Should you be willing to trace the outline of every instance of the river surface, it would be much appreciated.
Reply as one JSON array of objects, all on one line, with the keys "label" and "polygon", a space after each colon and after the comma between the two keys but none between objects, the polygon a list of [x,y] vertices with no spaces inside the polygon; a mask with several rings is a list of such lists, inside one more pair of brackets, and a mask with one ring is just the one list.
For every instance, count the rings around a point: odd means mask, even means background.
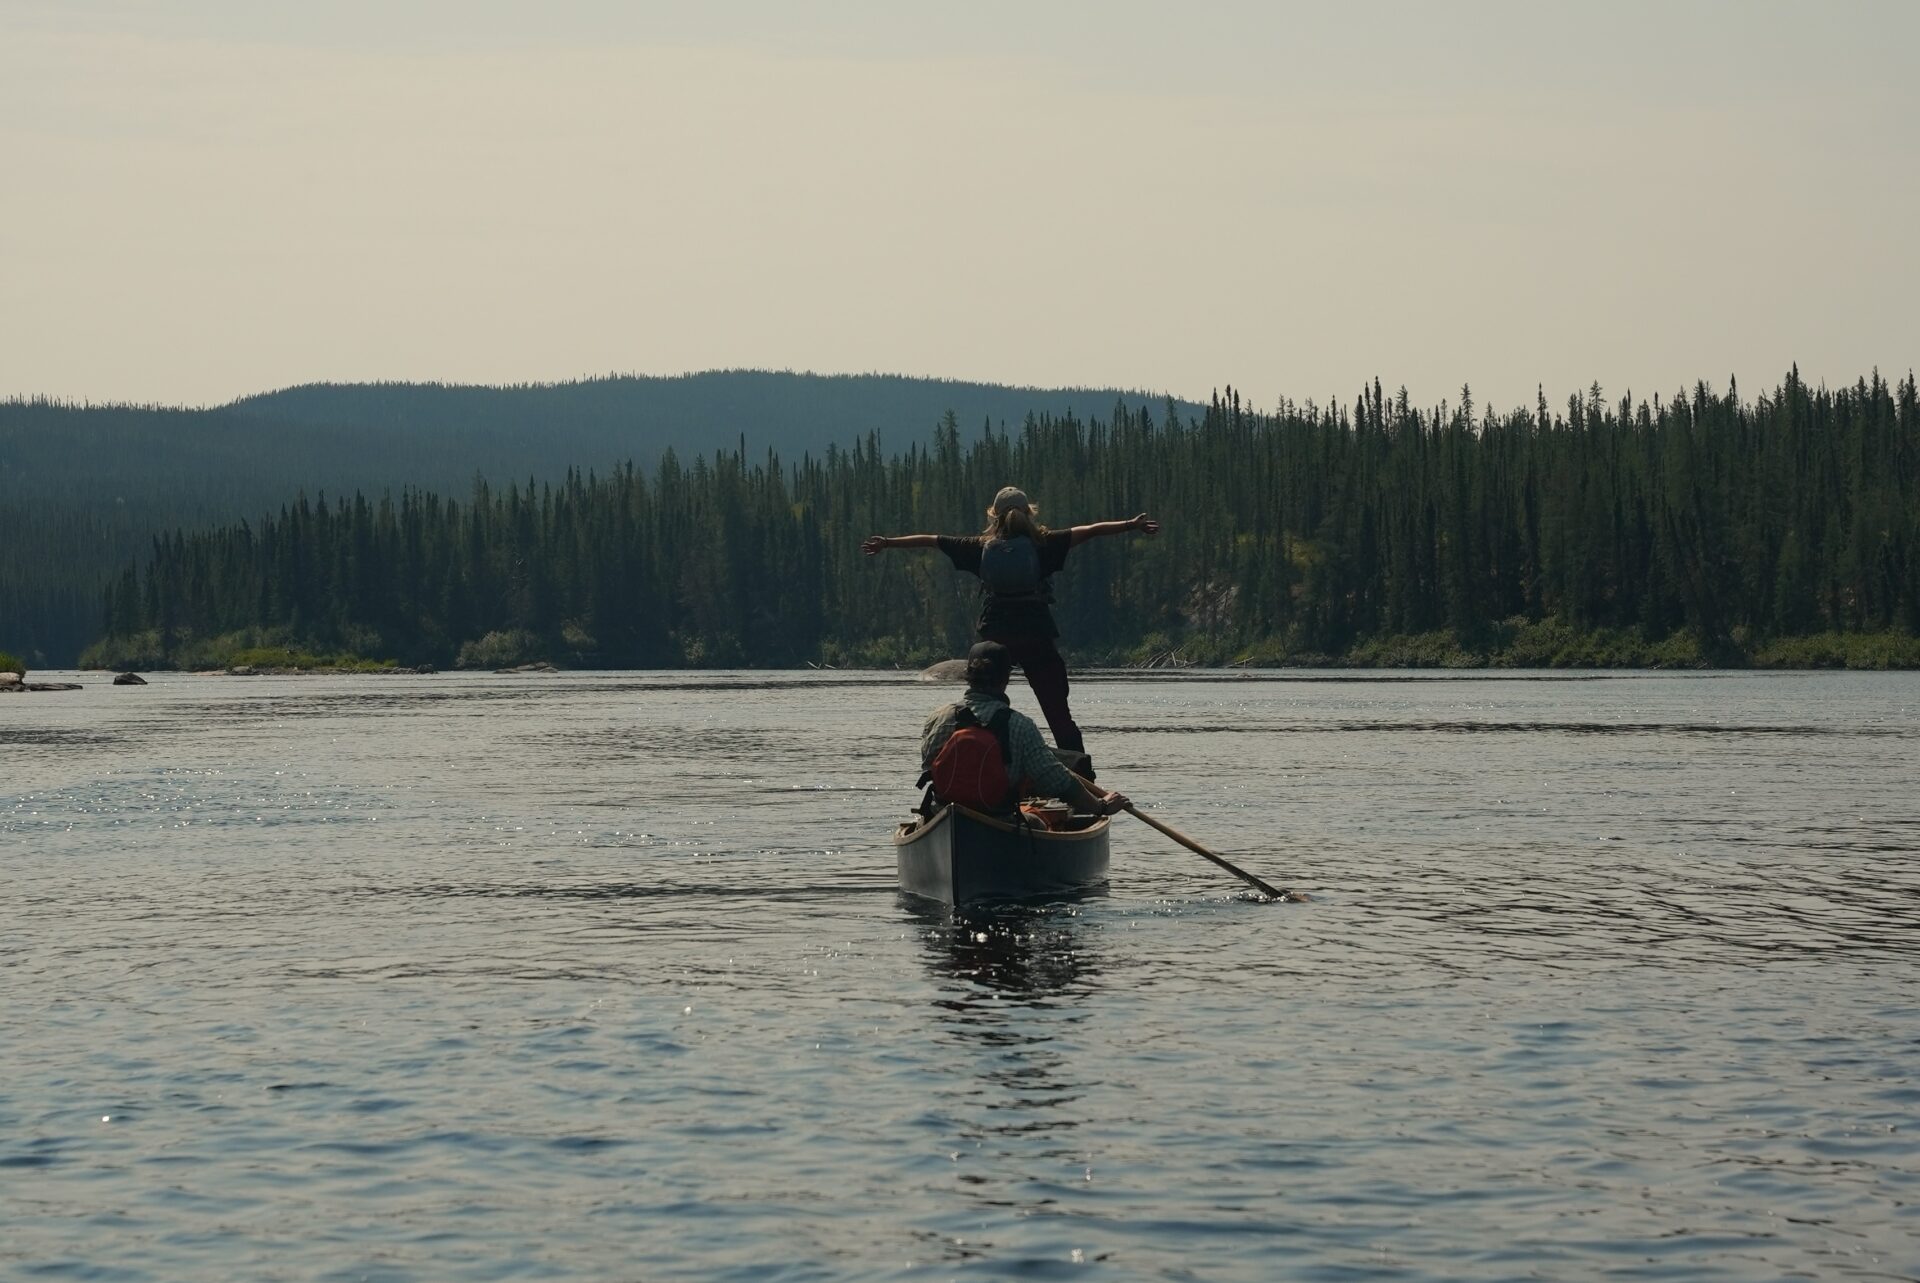
[{"label": "river surface", "polygon": [[898,673],[259,678],[159,676],[148,686],[0,698],[0,1278],[136,1280],[855,1279],[1914,1279],[1920,1267],[1920,675],[1201,675],[1076,678],[1075,705],[1106,784],[1310,903],[1268,904],[1138,822],[1117,819],[1110,893],[1067,905],[954,919],[898,896],[888,833],[912,802],[918,724],[948,693]]}]

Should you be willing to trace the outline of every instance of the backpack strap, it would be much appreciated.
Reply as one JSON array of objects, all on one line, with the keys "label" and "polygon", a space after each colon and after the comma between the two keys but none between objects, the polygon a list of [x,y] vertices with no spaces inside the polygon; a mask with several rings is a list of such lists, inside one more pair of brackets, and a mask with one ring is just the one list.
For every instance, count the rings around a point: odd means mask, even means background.
[{"label": "backpack strap", "polygon": [[[1003,706],[986,722],[986,727],[999,744],[1003,763],[1010,765],[1012,760],[1012,754],[1008,729],[1012,709],[1008,706]],[[973,712],[969,707],[968,712]]]},{"label": "backpack strap", "polygon": [[1007,794],[1003,801],[1003,808],[1017,808],[1022,794],[1023,781],[1015,778],[1012,769],[1012,752],[1008,728],[1012,711],[1010,706],[1003,706],[988,721],[987,728],[999,744],[1003,764],[1006,768],[1007,782]]}]

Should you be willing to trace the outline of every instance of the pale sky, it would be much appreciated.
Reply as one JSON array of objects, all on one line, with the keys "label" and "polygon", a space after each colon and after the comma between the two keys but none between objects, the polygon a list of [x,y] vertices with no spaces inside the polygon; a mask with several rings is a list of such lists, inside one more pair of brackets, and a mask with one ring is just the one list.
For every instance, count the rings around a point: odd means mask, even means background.
[{"label": "pale sky", "polygon": [[1597,379],[1609,395],[1667,393],[1698,378],[1769,388],[1794,360],[1809,379],[1848,382],[1877,365],[1891,378],[1920,359],[1920,0],[1488,0],[1479,3],[1245,0],[754,0],[651,4],[606,0],[0,0],[0,394],[205,405],[297,382],[411,378],[492,383],[740,367],[900,373],[1049,386],[1112,385],[1200,398],[1230,383],[1255,403],[1351,397],[1373,375],[1432,404],[1470,382],[1480,403],[1531,404],[1541,382],[1555,404]]}]

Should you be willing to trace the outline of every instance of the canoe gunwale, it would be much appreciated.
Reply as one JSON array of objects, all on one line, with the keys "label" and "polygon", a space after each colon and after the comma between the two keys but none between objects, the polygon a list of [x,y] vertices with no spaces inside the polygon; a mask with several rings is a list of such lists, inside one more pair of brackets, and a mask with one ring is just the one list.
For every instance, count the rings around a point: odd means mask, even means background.
[{"label": "canoe gunwale", "polygon": [[1054,830],[1037,825],[1021,824],[999,818],[956,803],[943,804],[930,818],[900,823],[892,840],[897,847],[926,838],[937,826],[951,822],[956,814],[982,826],[1010,835],[1019,835],[1050,843],[1058,842],[1065,843],[1097,839],[1111,826],[1111,817],[1102,815],[1082,829]]}]

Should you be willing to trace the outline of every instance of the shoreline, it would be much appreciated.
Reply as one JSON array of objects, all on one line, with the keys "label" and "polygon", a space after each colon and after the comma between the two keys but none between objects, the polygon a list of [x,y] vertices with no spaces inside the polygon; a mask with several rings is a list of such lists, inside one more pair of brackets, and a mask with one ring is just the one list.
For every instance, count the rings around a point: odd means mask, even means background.
[{"label": "shoreline", "polygon": [[[1486,663],[1448,664],[1364,664],[1300,661],[1277,663],[1180,664],[1094,663],[1071,666],[1075,678],[1153,680],[1310,676],[1333,680],[1340,676],[1415,674],[1436,678],[1447,676],[1526,679],[1538,674],[1568,681],[1637,674],[1681,676],[1920,673],[1920,665],[1775,664],[1605,665]],[[861,665],[831,666],[809,665],[685,667],[579,667],[518,670],[381,668],[311,668],[256,670],[244,673],[221,669],[173,669],[150,667],[138,671],[148,675],[185,678],[456,677],[496,677],[646,674],[689,676],[726,673],[922,677],[934,682],[950,679],[928,671],[937,665]],[[119,669],[48,668],[47,674],[97,680],[109,685]],[[75,689],[73,685],[29,683],[16,689]]]},{"label": "shoreline", "polygon": [[[1579,630],[1549,621],[1515,620],[1490,626],[1466,638],[1444,631],[1363,639],[1337,654],[1291,646],[1282,638],[1246,640],[1154,634],[1122,647],[1061,648],[1072,670],[1152,671],[1293,669],[1331,671],[1407,670],[1704,671],[1920,671],[1920,635],[1901,632],[1825,633],[1785,637],[1755,636],[1740,628],[1710,643],[1684,631],[1653,642],[1626,630]],[[556,671],[918,671],[951,659],[945,646],[903,646],[892,640],[859,644],[824,641],[813,655],[788,655],[781,663],[704,662],[605,665],[574,651],[565,665],[544,657],[507,665],[462,666],[369,657],[323,647],[248,647],[226,652],[205,643],[183,642],[173,663],[152,651],[114,650],[112,641],[96,643],[81,672],[184,672],[238,676],[361,675],[385,676],[436,672],[529,673]]]}]

